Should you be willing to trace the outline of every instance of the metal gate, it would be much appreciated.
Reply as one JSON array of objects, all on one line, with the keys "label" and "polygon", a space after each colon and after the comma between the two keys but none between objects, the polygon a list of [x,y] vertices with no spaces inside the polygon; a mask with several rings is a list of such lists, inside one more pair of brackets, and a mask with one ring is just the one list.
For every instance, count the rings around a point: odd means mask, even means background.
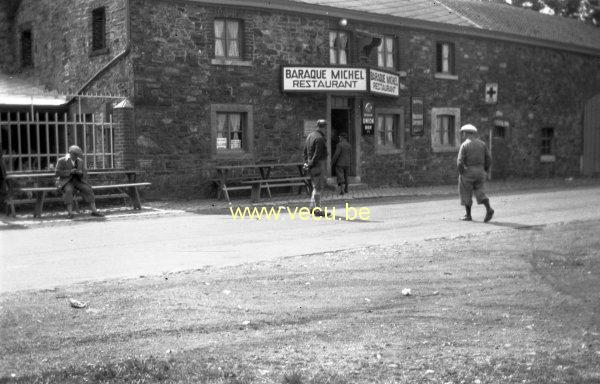
[{"label": "metal gate", "polygon": [[79,145],[84,153],[84,161],[89,169],[114,168],[113,129],[114,125],[110,116],[107,122],[95,121],[93,115],[85,116],[69,115],[65,113],[48,113],[31,115],[23,112],[0,112],[0,146],[2,150],[2,157],[7,171],[18,172],[52,170],[57,162],[58,158],[65,155],[69,146],[73,144]]},{"label": "metal gate", "polygon": [[584,111],[583,136],[583,152],[582,171],[583,175],[589,176],[600,173],[600,93],[588,101],[585,106]]}]

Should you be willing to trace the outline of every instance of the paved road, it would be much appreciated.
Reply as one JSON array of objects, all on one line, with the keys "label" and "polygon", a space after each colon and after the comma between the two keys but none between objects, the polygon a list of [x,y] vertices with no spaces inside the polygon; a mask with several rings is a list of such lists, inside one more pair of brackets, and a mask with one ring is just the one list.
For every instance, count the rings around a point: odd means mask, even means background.
[{"label": "paved road", "polygon": [[[26,229],[0,230],[0,292],[55,287],[81,281],[128,277],[200,268],[209,265],[229,265],[281,257],[383,244],[396,244],[440,237],[453,237],[468,233],[481,233],[580,220],[600,219],[600,186],[566,191],[527,193],[491,197],[497,215],[489,224],[482,223],[484,207],[474,207],[474,216],[477,222],[462,222],[457,219],[464,213],[456,198],[404,203],[376,202],[365,203],[370,212],[370,221],[310,221],[292,220],[283,213],[280,220],[234,220],[228,215],[200,215],[185,213],[148,217],[132,215],[125,217],[110,217],[105,221],[63,222],[51,225],[32,225]],[[340,219],[345,216],[343,208],[338,206],[335,213]]]}]

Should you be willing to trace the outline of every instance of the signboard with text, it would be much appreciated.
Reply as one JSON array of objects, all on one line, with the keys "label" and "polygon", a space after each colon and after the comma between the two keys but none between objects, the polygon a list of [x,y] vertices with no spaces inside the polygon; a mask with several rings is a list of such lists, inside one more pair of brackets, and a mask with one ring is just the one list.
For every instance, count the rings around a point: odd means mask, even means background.
[{"label": "signboard with text", "polygon": [[363,101],[362,126],[362,135],[371,135],[373,132],[373,128],[375,123],[374,118],[374,107],[372,102],[368,101]]},{"label": "signboard with text", "polygon": [[369,88],[371,93],[397,97],[399,94],[399,76],[395,74],[385,72],[373,69],[369,69]]},{"label": "signboard with text", "polygon": [[411,97],[411,135],[416,136],[424,134],[424,115],[423,108],[424,110],[423,101],[423,97]]},{"label": "signboard with text", "polygon": [[313,91],[326,91],[331,92],[350,91],[354,92],[359,91],[367,91],[367,72],[366,68],[335,67],[293,67],[284,66],[282,69],[282,86],[284,92]]}]

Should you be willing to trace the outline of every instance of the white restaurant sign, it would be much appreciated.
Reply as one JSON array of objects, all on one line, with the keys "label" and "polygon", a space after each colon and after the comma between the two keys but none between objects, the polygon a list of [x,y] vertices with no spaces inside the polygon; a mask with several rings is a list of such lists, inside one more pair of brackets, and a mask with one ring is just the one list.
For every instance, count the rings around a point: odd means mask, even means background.
[{"label": "white restaurant sign", "polygon": [[282,69],[282,87],[284,92],[338,92],[342,91],[357,92],[369,92],[389,96],[399,96],[399,76],[394,74],[372,69],[362,68],[338,67],[314,67],[284,66]]},{"label": "white restaurant sign", "polygon": [[363,68],[331,67],[283,67],[283,91],[367,91],[367,70]]},{"label": "white restaurant sign", "polygon": [[397,75],[384,72],[372,69],[370,69],[369,82],[370,80],[370,91],[373,93],[386,95],[393,96],[399,96],[399,76]]}]

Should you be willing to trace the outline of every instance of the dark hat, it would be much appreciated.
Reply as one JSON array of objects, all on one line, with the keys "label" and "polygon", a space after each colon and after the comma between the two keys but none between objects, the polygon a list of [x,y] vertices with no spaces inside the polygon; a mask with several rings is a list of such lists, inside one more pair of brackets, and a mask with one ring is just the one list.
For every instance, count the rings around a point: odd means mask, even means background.
[{"label": "dark hat", "polygon": [[320,127],[326,127],[327,125],[327,121],[324,119],[321,119],[317,120],[317,126]]},{"label": "dark hat", "polygon": [[341,137],[345,139],[348,139],[348,134],[346,132],[342,132],[338,135]]}]

